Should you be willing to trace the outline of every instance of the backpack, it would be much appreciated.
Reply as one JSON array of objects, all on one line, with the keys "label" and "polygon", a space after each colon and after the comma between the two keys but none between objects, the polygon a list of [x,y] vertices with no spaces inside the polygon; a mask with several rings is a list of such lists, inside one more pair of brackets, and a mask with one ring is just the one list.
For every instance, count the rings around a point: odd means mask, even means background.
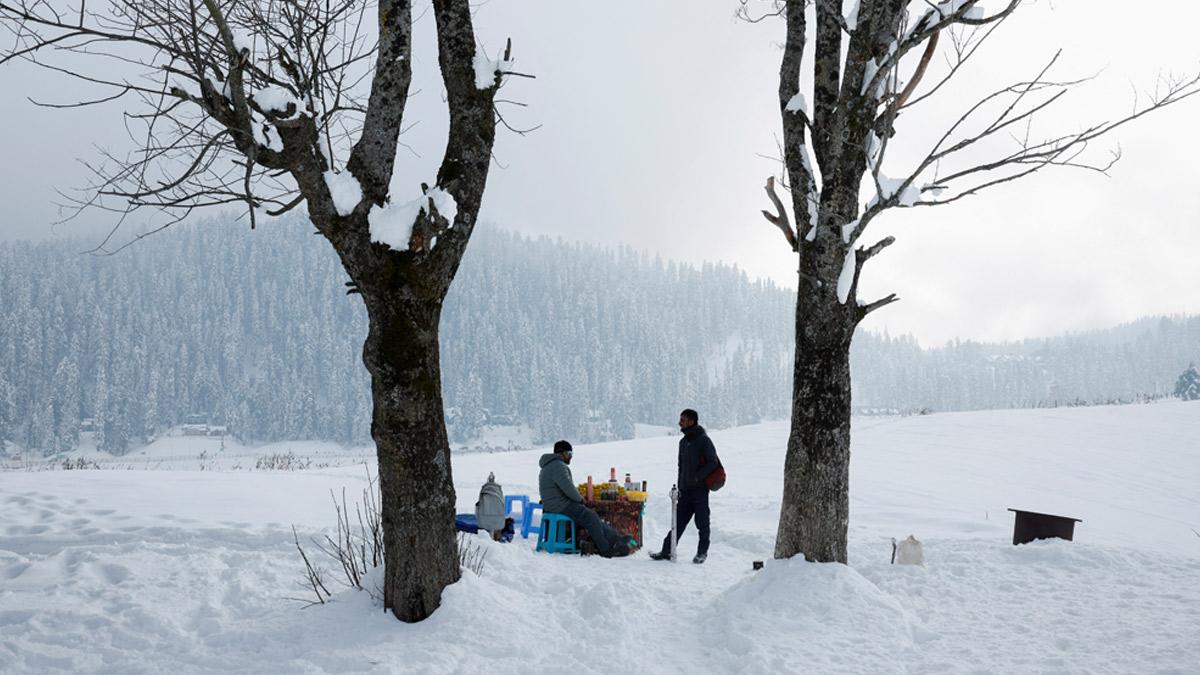
[{"label": "backpack", "polygon": [[910,534],[905,540],[898,543],[893,538],[893,564],[923,565],[923,552],[921,542],[917,540]]},{"label": "backpack", "polygon": [[488,481],[481,488],[479,498],[475,506],[476,521],[479,528],[492,532],[502,531],[505,525],[506,514],[504,494],[501,486],[495,482],[494,473],[489,473]]},{"label": "backpack", "polygon": [[[705,477],[704,481],[708,490],[714,492],[719,490],[725,485],[727,477],[725,470],[718,456],[717,461],[718,465],[716,469]],[[705,459],[702,453],[700,455],[700,466],[705,465]]]}]

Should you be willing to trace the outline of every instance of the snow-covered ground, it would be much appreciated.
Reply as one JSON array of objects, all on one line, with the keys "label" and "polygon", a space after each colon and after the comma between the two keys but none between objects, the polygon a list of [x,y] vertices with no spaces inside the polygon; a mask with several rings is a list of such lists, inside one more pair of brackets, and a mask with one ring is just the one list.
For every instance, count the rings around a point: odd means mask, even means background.
[{"label": "snow-covered ground", "polygon": [[[354,671],[440,673],[714,672],[949,672],[1200,672],[1200,534],[1200,409],[1200,403],[1169,402],[1152,405],[1024,411],[998,411],[855,420],[849,567],[771,560],[787,425],[772,423],[713,433],[730,481],[713,499],[713,548],[705,566],[652,562],[643,550],[631,559],[611,560],[535,554],[530,539],[504,545],[478,539],[488,552],[482,576],[468,573],[444,594],[442,608],[420,625],[403,625],[374,607],[367,593],[346,590],[330,604],[300,609],[302,566],[292,541],[291,524],[304,536],[322,533],[334,523],[329,491],[358,493],[365,483],[364,467],[345,465],[294,471],[146,470],[18,471],[0,473],[0,672],[301,672]],[[607,476],[610,466],[650,482],[647,529],[655,539],[669,527],[666,493],[674,473],[674,437],[657,436],[575,449],[575,478]],[[538,451],[455,455],[454,466],[460,511],[471,511],[480,484],[492,470],[508,493],[535,494]],[[1074,542],[1050,541],[1012,547],[1012,507],[1081,517]],[[924,567],[890,566],[891,540],[911,534],[924,541]],[[680,551],[690,558],[696,535],[684,534]],[[753,560],[767,560],[765,570],[752,572]]]},{"label": "snow-covered ground", "polygon": [[[374,446],[345,446],[332,442],[307,440],[245,445],[231,436],[191,436],[184,434],[181,427],[174,427],[147,444],[130,450],[126,455],[114,456],[97,449],[91,431],[81,434],[79,448],[50,457],[24,453],[10,444],[8,456],[0,455],[0,471],[11,470],[39,471],[67,467],[76,468],[178,470],[228,470],[235,471],[321,469],[374,463]],[[495,453],[534,448],[533,430],[523,426],[484,426],[478,437],[470,441],[450,444],[454,453]],[[666,427],[646,427],[667,432]]]}]

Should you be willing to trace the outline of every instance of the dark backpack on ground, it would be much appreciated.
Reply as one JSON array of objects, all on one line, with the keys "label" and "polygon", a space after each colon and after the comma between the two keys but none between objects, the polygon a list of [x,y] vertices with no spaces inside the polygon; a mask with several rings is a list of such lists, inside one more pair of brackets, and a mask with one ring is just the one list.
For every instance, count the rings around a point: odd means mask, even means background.
[{"label": "dark backpack on ground", "polygon": [[[724,468],[718,456],[717,461],[718,465],[716,469],[705,477],[704,481],[708,490],[714,492],[719,490],[725,485],[727,476]],[[700,455],[700,466],[705,465],[705,459],[702,453]]]}]

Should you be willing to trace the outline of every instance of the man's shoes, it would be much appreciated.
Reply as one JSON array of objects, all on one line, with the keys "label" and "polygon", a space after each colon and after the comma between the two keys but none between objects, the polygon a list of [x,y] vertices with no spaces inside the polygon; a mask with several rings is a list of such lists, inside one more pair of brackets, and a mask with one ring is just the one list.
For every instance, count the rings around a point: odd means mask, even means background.
[{"label": "man's shoes", "polygon": [[653,552],[648,555],[653,560],[659,561],[660,560],[670,560],[670,552],[664,552],[660,551],[658,552]]},{"label": "man's shoes", "polygon": [[625,557],[630,555],[630,548],[627,540],[623,539],[619,539],[614,541],[607,551],[600,551],[599,555],[604,558],[612,558]]},{"label": "man's shoes", "polygon": [[698,553],[693,559],[693,564],[703,564],[705,561],[707,556],[706,553]]}]

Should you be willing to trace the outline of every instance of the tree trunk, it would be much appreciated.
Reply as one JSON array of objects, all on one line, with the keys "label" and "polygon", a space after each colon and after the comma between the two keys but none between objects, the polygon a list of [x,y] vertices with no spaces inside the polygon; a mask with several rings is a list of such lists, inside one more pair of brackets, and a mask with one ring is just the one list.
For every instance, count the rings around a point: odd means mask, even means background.
[{"label": "tree trunk", "polygon": [[364,292],[371,324],[362,357],[372,379],[373,411],[371,430],[377,449],[381,488],[385,559],[384,603],[401,621],[414,622],[428,618],[440,604],[442,589],[461,577],[454,526],[456,499],[451,470],[451,456],[445,428],[441,385],[438,333],[442,296],[418,297],[417,289],[411,287],[384,292]]},{"label": "tree trunk", "polygon": [[[845,304],[839,303],[828,283],[814,289],[802,279],[797,304],[792,416],[786,457],[784,494],[774,554],[776,558],[788,558],[801,553],[809,561],[846,563],[847,559],[847,533],[849,517],[849,480],[851,391],[849,349],[856,322],[853,297]],[[818,267],[803,265],[815,273]]]}]

